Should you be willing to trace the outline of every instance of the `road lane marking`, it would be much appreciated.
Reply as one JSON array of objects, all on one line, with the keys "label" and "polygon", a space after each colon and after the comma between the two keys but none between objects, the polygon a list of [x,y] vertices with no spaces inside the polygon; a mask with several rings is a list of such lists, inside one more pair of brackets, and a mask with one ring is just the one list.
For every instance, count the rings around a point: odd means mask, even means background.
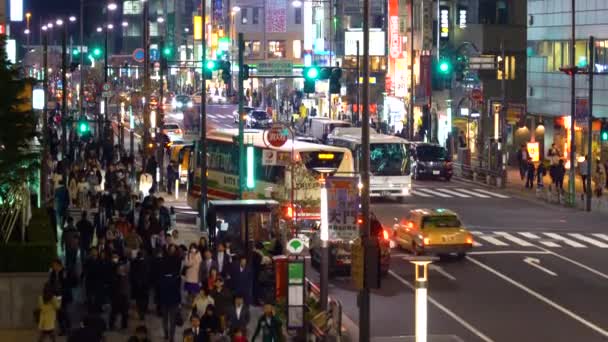
[{"label": "road lane marking", "polygon": [[534,245],[527,241],[505,232],[493,232],[497,235],[501,235],[500,236],[521,246],[528,247],[534,246]]},{"label": "road lane marking", "polygon": [[483,194],[482,194],[472,191],[462,188],[457,188],[457,190],[462,192],[465,193],[481,198],[491,198],[490,196]]},{"label": "road lane marking", "polygon": [[531,254],[529,255],[536,254],[542,255],[547,254],[551,254],[551,252],[549,251],[537,251],[515,250],[507,250],[505,251],[477,251],[469,252],[466,254],[471,255],[491,255],[512,254]]},{"label": "road lane marking", "polygon": [[519,234],[525,237],[530,239],[539,240],[538,242],[548,247],[558,248],[562,247],[560,245],[550,241],[547,241],[541,240],[541,238],[535,234],[527,232],[520,232]]},{"label": "road lane marking", "polygon": [[482,189],[477,188],[473,189],[473,190],[496,197],[506,199],[510,198],[509,196],[494,192]]},{"label": "road lane marking", "polygon": [[[428,296],[428,301],[442,311],[447,315],[463,326],[482,340],[486,342],[494,342],[494,340],[489,337],[473,326],[464,319],[459,316],[449,309],[440,303],[431,296]],[[403,284],[415,292],[415,287],[410,283],[400,276],[393,271],[389,269],[389,273],[396,279]]]},{"label": "road lane marking", "polygon": [[572,247],[579,248],[586,248],[588,247],[584,245],[575,241],[573,241],[567,238],[562,236],[555,233],[543,233],[543,234],[552,238],[552,239],[561,241],[566,244]]},{"label": "road lane marking", "polygon": [[608,241],[608,235],[599,233],[595,233],[597,234],[591,234],[597,237],[605,240]]},{"label": "road lane marking", "polygon": [[495,238],[491,236],[485,235],[484,233],[477,231],[473,231],[472,233],[478,238],[483,239],[483,240],[488,242],[497,246],[508,246],[508,244]]},{"label": "road lane marking", "polygon": [[417,196],[429,198],[434,196],[421,192],[420,192],[416,190],[410,190],[410,193]]},{"label": "road lane marking", "polygon": [[447,278],[452,281],[456,281],[456,279],[454,276],[447,272],[440,266],[434,264],[430,264],[429,267],[429,269],[433,270]]},{"label": "road lane marking", "polygon": [[419,188],[416,190],[421,191],[422,191],[429,194],[445,198],[452,198],[452,196],[450,195],[445,194],[433,191],[429,189],[423,188]]},{"label": "road lane marking", "polygon": [[538,248],[543,251],[544,251],[561,259],[569,262],[594,274],[607,280],[608,280],[608,274],[606,274],[582,263],[562,255],[550,250],[545,249],[541,247],[536,247]]},{"label": "road lane marking", "polygon": [[463,194],[458,192],[452,191],[448,189],[444,188],[437,188],[434,190],[452,195],[463,198],[469,198],[472,196],[465,194]]},{"label": "road lane marking", "polygon": [[528,257],[524,257],[523,261],[533,267],[552,276],[557,277],[557,273],[556,273],[541,265],[541,260],[537,258]]},{"label": "road lane marking", "polygon": [[550,306],[600,334],[605,337],[608,337],[608,332],[597,325],[587,320],[548,298],[522,284],[502,273],[483,263],[467,255],[466,259],[475,264],[481,268],[497,276],[507,282],[517,287]]},{"label": "road lane marking", "polygon": [[608,244],[602,242],[578,233],[569,233],[568,235],[583,241],[600,248],[608,248]]}]

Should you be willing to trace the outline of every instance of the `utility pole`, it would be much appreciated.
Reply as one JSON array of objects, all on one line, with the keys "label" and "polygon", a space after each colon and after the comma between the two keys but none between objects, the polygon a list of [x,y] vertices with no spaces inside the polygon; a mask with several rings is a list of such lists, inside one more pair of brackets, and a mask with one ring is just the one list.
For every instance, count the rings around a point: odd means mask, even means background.
[{"label": "utility pole", "polygon": [[80,30],[80,43],[79,50],[80,64],[79,97],[79,113],[81,117],[85,113],[84,104],[84,54],[83,48],[84,42],[84,0],[80,0],[80,16],[79,20]]},{"label": "utility pole", "polygon": [[47,107],[48,99],[48,36],[45,30],[42,38],[43,40],[43,87],[44,91],[43,124],[43,148],[41,162],[42,160],[40,183],[42,200],[40,202],[45,204],[48,197],[48,180],[49,168],[48,164],[49,150],[49,144],[50,146],[47,124],[48,126],[48,109]]},{"label": "utility pole", "polygon": [[[205,220],[206,222],[207,190],[207,156],[206,121],[206,104],[207,100],[205,72],[206,62],[206,0],[201,0],[202,19],[203,23],[202,28],[202,59],[201,78],[202,76],[201,103],[200,132],[201,138],[200,146],[201,152],[201,169],[200,184],[201,192],[200,215],[200,227],[201,231],[204,231],[206,227]],[[209,233],[210,238],[213,236],[210,228]]]},{"label": "utility pole", "polygon": [[414,0],[410,0],[410,51],[409,55],[410,57],[410,98],[408,112],[408,129],[409,139],[413,139],[414,133],[414,116],[413,112],[414,108],[415,92],[415,86],[414,63],[414,21],[413,22],[414,14]]},{"label": "utility pole", "polygon": [[[369,248],[368,244],[370,233],[370,179],[369,175],[370,163],[369,111],[369,34],[370,0],[363,0],[363,76],[362,103],[363,107],[362,118],[362,126],[360,172],[360,176],[362,185],[361,194],[362,225],[361,236],[363,247],[363,257],[366,258]],[[359,295],[359,323],[360,327],[359,336],[359,340],[363,342],[370,342],[370,290],[366,274],[369,270],[364,267],[363,272],[364,283]]]},{"label": "utility pole", "polygon": [[[499,120],[500,140],[497,139],[497,143],[499,154],[499,158],[501,158],[501,175],[506,182],[506,156],[503,148],[506,143],[506,115],[507,111],[506,90],[506,77],[507,79],[506,70],[507,70],[506,65],[507,65],[504,40],[501,40],[500,49],[501,47],[502,68],[501,72],[502,76],[501,83],[501,109],[499,113],[499,118],[494,118]],[[535,132],[532,132],[532,137],[534,137]],[[493,111],[493,108],[489,109]]]},{"label": "utility pole", "polygon": [[[575,105],[576,99],[575,95],[576,85],[575,81],[576,77],[576,73],[574,70],[571,74],[571,119],[570,128],[571,132],[570,141],[570,164],[568,188],[569,190],[569,202],[571,205],[575,205],[576,197],[576,189],[575,185],[576,181],[576,174],[575,170],[576,163],[575,122],[575,112],[576,110]],[[576,26],[575,13],[576,0],[572,0],[572,15],[570,51],[570,64],[573,71],[576,65],[575,58],[575,45],[576,41],[575,30]]]},{"label": "utility pole", "polygon": [[[588,103],[589,107],[588,120],[588,128],[587,165],[586,194],[586,211],[591,211],[592,190],[591,188],[592,184],[591,180],[593,159],[592,156],[592,139],[593,135],[592,131],[593,115],[593,96],[595,65],[595,39],[593,35],[589,39],[589,88]],[[604,183],[598,186],[603,187]]]},{"label": "utility pole", "polygon": [[360,43],[358,39],[356,42],[356,80],[357,89],[356,87],[356,105],[357,103],[356,119],[352,120],[354,125],[359,123],[361,110],[360,109],[361,105],[360,100]]},{"label": "utility pole", "polygon": [[[168,62],[164,52],[165,47],[165,43],[163,38],[161,38],[160,43],[160,57],[160,64],[159,99],[157,108],[156,123],[156,128],[159,135],[164,121],[164,105],[163,107],[164,99],[164,70]],[[164,168],[164,145],[160,143],[156,145],[158,149],[157,152],[160,179],[158,183],[158,190],[162,189],[162,185],[164,182],[164,178],[163,174]],[[156,140],[161,141],[161,138]]]},{"label": "utility pole", "polygon": [[149,5],[148,1],[143,1],[143,37],[144,61],[143,63],[144,67],[143,94],[144,98],[143,109],[144,129],[143,140],[143,149],[142,157],[143,159],[142,166],[145,170],[147,160],[150,150],[149,145],[151,141],[150,131],[151,125],[150,119],[149,102],[150,80],[150,67],[149,44]]},{"label": "utility pole", "polygon": [[[67,46],[68,24],[66,20],[63,25],[62,46],[62,142],[63,148],[62,157],[62,161],[67,159],[68,150],[67,141],[68,120],[67,99]],[[63,180],[66,181],[68,172],[67,165],[63,165]]]},{"label": "utility pole", "polygon": [[245,172],[245,165],[244,130],[244,102],[245,98],[244,93],[244,80],[245,76],[243,72],[244,56],[243,57],[244,49],[244,42],[243,33],[238,33],[238,64],[239,68],[238,99],[238,111],[239,115],[238,128],[238,137],[239,159],[239,199],[242,199],[244,186]]},{"label": "utility pole", "polygon": [[[110,24],[106,23],[104,31],[105,32],[104,39],[104,85],[108,83],[108,74],[109,70],[108,65],[108,37],[109,25]],[[106,131],[106,127],[108,120],[108,110],[109,112],[107,97],[104,96],[103,100],[104,102],[104,107],[103,136],[104,139],[112,138],[112,133],[109,138],[105,136]],[[109,19],[109,11],[106,7],[106,11],[108,12],[107,19]],[[109,20],[106,21],[109,22]]]}]

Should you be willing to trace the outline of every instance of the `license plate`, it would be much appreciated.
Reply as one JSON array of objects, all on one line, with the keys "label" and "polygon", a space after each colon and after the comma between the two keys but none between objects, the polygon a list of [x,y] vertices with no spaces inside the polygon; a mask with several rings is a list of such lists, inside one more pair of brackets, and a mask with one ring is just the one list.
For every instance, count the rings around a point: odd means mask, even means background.
[{"label": "license plate", "polygon": [[442,241],[445,242],[450,242],[454,240],[454,237],[452,236],[442,236]]},{"label": "license plate", "polygon": [[440,171],[438,170],[433,170],[432,173],[433,171],[433,175],[439,175],[440,173]]},{"label": "license plate", "polygon": [[382,194],[380,195],[385,197],[390,196],[390,192],[388,191],[383,191],[380,193]]}]

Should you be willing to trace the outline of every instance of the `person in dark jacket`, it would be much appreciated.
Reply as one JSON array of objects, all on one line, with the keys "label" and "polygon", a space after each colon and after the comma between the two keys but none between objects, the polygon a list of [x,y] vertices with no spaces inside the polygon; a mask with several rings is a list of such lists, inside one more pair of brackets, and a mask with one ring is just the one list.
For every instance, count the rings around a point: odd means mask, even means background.
[{"label": "person in dark jacket", "polygon": [[104,270],[104,267],[99,257],[97,247],[91,247],[89,251],[89,255],[84,263],[82,276],[84,279],[84,283],[87,300],[87,304],[89,313],[96,313],[101,311],[101,307],[103,303],[103,282],[102,278]]},{"label": "person in dark jacket", "polygon": [[273,306],[270,304],[264,304],[264,313],[259,319],[253,336],[252,337],[251,341],[254,342],[261,332],[262,342],[277,342],[281,340],[280,337],[282,333],[282,324],[279,318],[275,315]]},{"label": "person in dark jacket", "polygon": [[563,183],[566,171],[563,159],[560,159],[557,166],[556,167],[554,172],[555,176],[555,183],[556,187],[559,192],[563,192]]},{"label": "person in dark jacket", "polygon": [[128,319],[129,297],[128,298],[129,284],[127,274],[126,265],[118,265],[112,282],[111,295],[111,309],[109,321],[109,328],[111,331],[114,327],[117,316],[120,315],[121,319],[121,329],[127,329],[128,323]]},{"label": "person in dark jacket", "polygon": [[224,280],[220,275],[215,281],[215,285],[210,295],[214,300],[214,304],[216,308],[216,313],[220,320],[223,329],[227,326],[227,316],[229,312],[229,308],[232,306],[233,298],[233,294],[228,288],[224,286]]},{"label": "person in dark jacket", "polygon": [[140,250],[137,255],[136,259],[132,261],[130,271],[131,291],[135,299],[138,313],[140,320],[144,321],[146,312],[147,314],[150,291],[150,280],[151,278],[150,263],[145,256],[145,251]]},{"label": "person in dark jacket", "polygon": [[75,272],[75,269],[79,247],[79,233],[74,225],[74,221],[72,217],[68,215],[67,220],[67,226],[63,229],[62,238],[62,248],[65,252],[65,261],[66,269],[70,272]]},{"label": "person in dark jacket", "polygon": [[231,289],[233,293],[242,295],[246,304],[250,306],[253,302],[253,275],[252,271],[247,262],[247,257],[243,255],[239,258],[239,262],[234,265],[231,275]]},{"label": "person in dark jacket", "polygon": [[203,316],[201,317],[200,322],[200,329],[204,332],[202,342],[210,342],[213,336],[214,336],[220,332],[220,322],[219,318],[215,313],[215,309],[214,305],[208,305]]},{"label": "person in dark jacket", "polygon": [[64,226],[67,216],[67,211],[69,204],[69,193],[65,185],[63,180],[59,180],[59,185],[56,189],[54,193],[54,207],[56,218],[56,222],[61,230]]},{"label": "person in dark jacket", "polygon": [[184,330],[183,334],[185,342],[186,337],[190,337],[192,342],[202,342],[206,340],[206,332],[201,329],[200,323],[200,317],[194,313],[190,318],[191,327]]},{"label": "person in dark jacket", "polygon": [[227,316],[227,327],[230,333],[234,333],[238,328],[247,336],[247,328],[250,320],[250,316],[249,307],[244,304],[243,298],[241,295],[237,295],[234,300],[234,304],[229,308]]},{"label": "person in dark jacket", "polygon": [[60,331],[59,336],[64,336],[69,331],[71,324],[68,315],[68,308],[73,300],[72,292],[73,282],[67,270],[63,266],[61,260],[57,259],[52,262],[50,274],[49,275],[49,284],[54,291],[55,295],[61,297],[61,306],[57,313],[57,318]]},{"label": "person in dark jacket", "polygon": [[230,265],[232,261],[231,256],[226,253],[226,247],[224,242],[220,242],[217,246],[217,251],[213,257],[219,273],[223,277],[229,274],[230,269]]},{"label": "person in dark jacket", "polygon": [[167,193],[171,195],[173,190],[175,186],[176,174],[177,172],[174,171],[174,168],[173,163],[169,162],[167,166],[166,172],[167,174]]},{"label": "person in dark jacket", "polygon": [[161,275],[159,280],[160,304],[162,315],[162,321],[163,331],[166,339],[174,341],[177,317],[181,300],[181,294],[180,287],[181,283],[180,272],[181,261],[177,255],[176,249],[175,245],[170,245],[167,251],[167,255],[162,259],[160,266]]},{"label": "person in dark jacket", "polygon": [[141,325],[137,327],[135,331],[135,335],[132,335],[127,342],[151,342],[151,341],[148,336],[148,331],[146,327],[147,326]]},{"label": "person in dark jacket", "polygon": [[526,183],[525,187],[528,188],[533,189],[534,187],[535,173],[536,170],[531,158],[528,158],[528,161],[526,171]]},{"label": "person in dark jacket", "polygon": [[76,225],[76,227],[80,235],[80,244],[81,262],[84,263],[85,261],[92,243],[95,232],[95,228],[92,222],[88,220],[87,211],[83,211],[81,218]]}]

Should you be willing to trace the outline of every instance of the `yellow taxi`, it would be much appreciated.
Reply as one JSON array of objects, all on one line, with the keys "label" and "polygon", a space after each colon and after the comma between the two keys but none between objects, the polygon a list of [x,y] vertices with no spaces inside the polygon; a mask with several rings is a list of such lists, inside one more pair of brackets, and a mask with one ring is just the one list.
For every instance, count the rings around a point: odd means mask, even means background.
[{"label": "yellow taxi", "polygon": [[396,222],[394,228],[394,240],[398,246],[416,255],[421,255],[428,254],[442,256],[440,255],[456,254],[459,258],[463,258],[473,247],[473,236],[468,230],[464,228],[457,214],[451,210],[445,209],[412,209],[405,219]]}]

